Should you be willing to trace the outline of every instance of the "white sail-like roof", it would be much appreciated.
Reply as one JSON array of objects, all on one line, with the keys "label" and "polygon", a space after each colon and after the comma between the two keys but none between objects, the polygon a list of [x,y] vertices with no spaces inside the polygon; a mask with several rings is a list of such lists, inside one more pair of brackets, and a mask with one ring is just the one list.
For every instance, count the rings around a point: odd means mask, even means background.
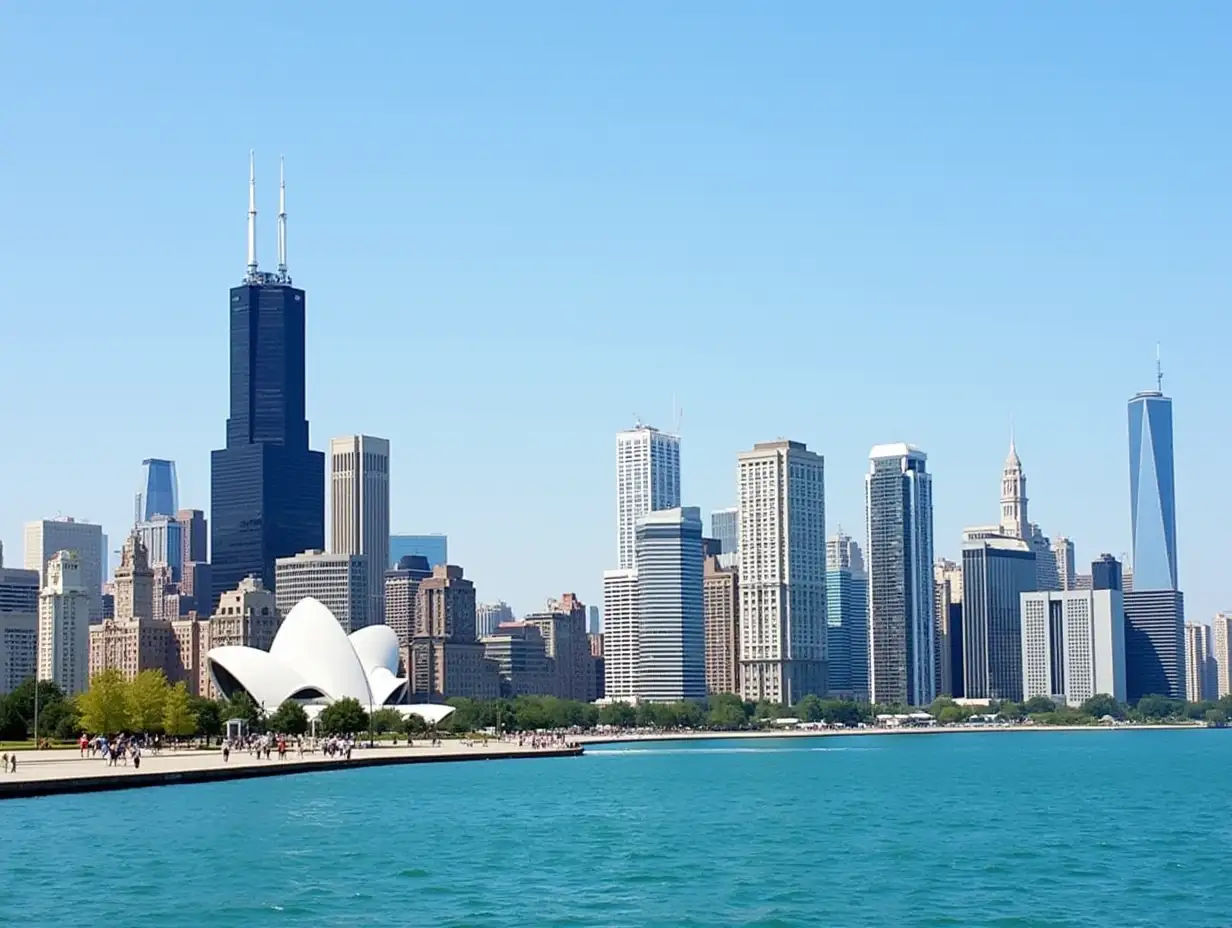
[{"label": "white sail-like roof", "polygon": [[228,697],[241,688],[269,713],[287,699],[328,703],[351,697],[370,710],[392,704],[405,714],[417,714],[429,722],[439,722],[453,711],[452,707],[432,704],[409,706],[400,703],[407,686],[407,679],[396,675],[399,667],[399,643],[395,632],[384,624],[363,628],[348,636],[328,608],[310,596],[295,605],[280,625],[269,652],[247,647],[230,646],[211,649],[206,657],[211,677],[219,691]]}]

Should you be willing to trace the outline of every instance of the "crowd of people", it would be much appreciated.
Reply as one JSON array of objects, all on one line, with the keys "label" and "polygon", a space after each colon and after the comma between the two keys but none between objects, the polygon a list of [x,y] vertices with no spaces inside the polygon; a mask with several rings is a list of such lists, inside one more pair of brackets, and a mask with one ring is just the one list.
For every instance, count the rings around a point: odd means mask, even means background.
[{"label": "crowd of people", "polygon": [[293,749],[299,758],[303,758],[306,752],[313,753],[319,748],[325,756],[350,758],[355,745],[354,737],[330,737],[320,741],[299,736],[272,734],[252,734],[235,739],[227,738],[222,743],[221,750],[224,762],[228,762],[232,753],[245,750],[258,760],[269,760],[276,754],[278,760],[285,760]]}]

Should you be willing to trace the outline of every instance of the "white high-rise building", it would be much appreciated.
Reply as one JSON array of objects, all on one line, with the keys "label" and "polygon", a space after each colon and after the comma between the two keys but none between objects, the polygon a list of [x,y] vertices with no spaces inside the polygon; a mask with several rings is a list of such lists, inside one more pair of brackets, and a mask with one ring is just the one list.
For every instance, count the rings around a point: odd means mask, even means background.
[{"label": "white high-rise building", "polygon": [[1076,589],[1077,577],[1075,562],[1075,548],[1072,540],[1059,535],[1052,543],[1053,559],[1057,573],[1058,588],[1062,590]]},{"label": "white high-rise building", "polygon": [[[331,477],[331,552],[335,554],[364,555],[368,557],[372,578],[381,578],[390,561],[390,493],[389,489],[390,445],[389,440],[362,435],[354,435],[330,440]],[[367,618],[360,624],[378,624],[384,621],[384,584],[373,580],[369,590],[370,605]]]},{"label": "white high-rise building", "polygon": [[680,438],[638,423],[633,429],[617,433],[617,505],[618,527],[618,567],[623,570],[634,569],[636,560],[636,526],[638,519],[649,512],[680,507]]},{"label": "white high-rise building", "polygon": [[799,442],[782,440],[755,444],[752,450],[738,454],[740,641],[741,688],[743,698],[793,704],[807,694],[823,695],[827,688],[826,668],[828,631],[826,593],[826,539],[823,458]]},{"label": "white high-rise building", "polygon": [[24,568],[39,571],[41,589],[46,583],[46,569],[48,561],[59,551],[76,551],[79,559],[81,582],[90,599],[90,623],[101,622],[103,615],[102,592],[105,539],[100,525],[77,521],[67,516],[55,519],[26,523],[24,531]]},{"label": "white high-rise building", "polygon": [[476,637],[481,638],[496,634],[497,627],[501,624],[507,622],[513,622],[515,618],[512,608],[502,600],[495,603],[481,603],[476,605]]},{"label": "white high-rise building", "polygon": [[1010,447],[1003,469],[1001,488],[1001,510],[1000,521],[1001,533],[1007,537],[1030,541],[1030,524],[1028,518],[1028,499],[1026,493],[1026,477],[1012,435]]},{"label": "white high-rise building", "polygon": [[1126,698],[1125,626],[1122,593],[1118,590],[1040,591],[1021,594],[1022,630],[1021,638],[1023,689],[1024,700],[1042,695],[1075,708],[1094,695],[1105,694],[1123,702]]},{"label": "white high-rise building", "polygon": [[933,573],[933,509],[926,453],[911,445],[898,443],[875,446],[870,453],[870,473],[866,476],[867,562],[869,577],[869,638],[870,698],[875,704],[928,706],[936,696],[936,672]]},{"label": "white high-rise building", "polygon": [[[331,611],[344,630],[349,634],[369,624],[370,596],[369,560],[367,556],[327,553],[317,550],[309,550],[291,557],[275,559],[275,589],[277,613],[285,617],[300,600],[309,597],[317,599]],[[377,623],[384,621],[383,614]]]},{"label": "white high-rise building", "polygon": [[1217,613],[1212,622],[1212,656],[1215,672],[1215,698],[1221,698],[1232,693],[1232,613]]},{"label": "white high-rise building", "polygon": [[37,657],[39,575],[36,571],[0,567],[0,694],[8,693],[36,673]]},{"label": "white high-rise building", "polygon": [[72,551],[60,551],[48,561],[46,572],[46,582],[39,596],[38,645],[38,679],[53,682],[68,694],[80,693],[88,689],[89,647],[89,597],[82,578],[82,564],[79,555]]},{"label": "white high-rise building", "polygon": [[1185,623],[1186,699],[1192,703],[1216,698],[1217,685],[1213,671],[1212,628],[1204,623]]},{"label": "white high-rise building", "polygon": [[639,658],[639,614],[638,575],[636,569],[608,570],[603,575],[604,657],[605,697],[613,701],[636,702]]},{"label": "white high-rise building", "polygon": [[636,556],[638,587],[638,659],[635,689],[639,700],[665,702],[704,698],[706,694],[703,591],[702,523],[698,507],[685,507],[646,513],[638,522],[636,532]]}]

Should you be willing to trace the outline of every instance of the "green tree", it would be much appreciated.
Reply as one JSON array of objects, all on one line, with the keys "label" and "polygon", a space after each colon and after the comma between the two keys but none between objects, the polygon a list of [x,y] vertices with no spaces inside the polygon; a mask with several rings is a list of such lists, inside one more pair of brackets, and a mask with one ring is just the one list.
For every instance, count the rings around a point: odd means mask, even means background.
[{"label": "green tree", "polygon": [[1126,714],[1124,706],[1109,694],[1097,694],[1082,702],[1081,711],[1095,719],[1101,719],[1106,716],[1110,716],[1115,719],[1124,719]]},{"label": "green tree", "polygon": [[112,668],[100,672],[90,679],[89,689],[78,697],[82,725],[86,731],[97,734],[112,735],[128,730],[130,726],[128,692],[129,684],[118,669]]},{"label": "green tree", "polygon": [[637,724],[637,714],[635,709],[627,703],[615,702],[604,706],[600,709],[599,718],[600,724],[617,728],[631,728]]},{"label": "green tree", "polygon": [[234,719],[244,720],[252,731],[260,730],[261,725],[261,709],[245,690],[239,690],[232,695],[221,708],[222,721],[228,721]]},{"label": "green tree", "polygon": [[822,702],[822,718],[828,725],[842,725],[848,727],[856,727],[862,722],[871,721],[871,707],[848,700],[831,699]]},{"label": "green tree", "polygon": [[375,733],[398,732],[403,726],[402,714],[395,709],[388,707],[383,707],[374,711],[371,716],[371,728]]},{"label": "green tree", "polygon": [[308,731],[309,721],[306,711],[300,703],[291,699],[282,702],[275,711],[268,719],[268,728],[273,732],[292,735],[301,735]]},{"label": "green tree", "polygon": [[1145,695],[1139,700],[1135,708],[1139,716],[1146,721],[1161,721],[1172,717],[1183,709],[1183,703],[1161,695]]},{"label": "green tree", "polygon": [[822,699],[811,693],[804,696],[792,711],[794,716],[805,722],[821,722],[823,717],[822,706]]},{"label": "green tree", "polygon": [[709,709],[706,719],[707,726],[713,729],[724,730],[734,730],[744,728],[748,721],[745,711],[744,703],[735,694],[717,694],[709,699]]},{"label": "green tree", "polygon": [[162,724],[163,730],[167,735],[178,738],[191,736],[197,729],[197,718],[191,697],[184,682],[178,682],[175,686],[170,688],[165,697]]},{"label": "green tree", "polygon": [[164,671],[152,669],[139,672],[127,688],[127,697],[130,727],[140,732],[153,732],[161,730],[169,688]]},{"label": "green tree", "polygon": [[1212,708],[1207,710],[1205,716],[1205,720],[1208,725],[1215,727],[1221,727],[1227,723],[1227,715],[1220,708]]},{"label": "green tree", "polygon": [[944,725],[950,725],[959,724],[965,721],[968,716],[964,709],[956,704],[951,703],[940,708],[936,716],[938,722]]},{"label": "green tree", "polygon": [[421,735],[428,730],[427,724],[423,718],[415,714],[411,713],[405,719],[403,725],[403,731],[410,737]]},{"label": "green tree", "polygon": [[1030,715],[1054,712],[1058,708],[1052,699],[1044,696],[1035,696],[1026,701],[1022,708],[1025,713]]},{"label": "green tree", "polygon": [[753,719],[758,722],[763,723],[782,717],[783,711],[783,707],[779,704],[764,700],[757,702],[753,714]]},{"label": "green tree", "polygon": [[193,710],[196,717],[197,733],[207,737],[215,737],[222,734],[222,708],[219,702],[203,697],[193,697]]},{"label": "green tree", "polygon": [[22,740],[28,737],[37,738],[49,738],[53,736],[64,715],[73,713],[71,702],[54,682],[46,681],[37,681],[38,724],[39,732],[34,732],[35,714],[35,678],[29,677],[15,688],[4,698],[5,712],[0,715],[0,737]]},{"label": "green tree", "polygon": [[328,705],[320,715],[321,728],[329,734],[353,734],[368,730],[369,715],[355,698],[346,697]]},{"label": "green tree", "polygon": [[1021,720],[1025,714],[1022,706],[1014,701],[1006,700],[999,703],[997,715],[1002,718],[1010,721]]}]

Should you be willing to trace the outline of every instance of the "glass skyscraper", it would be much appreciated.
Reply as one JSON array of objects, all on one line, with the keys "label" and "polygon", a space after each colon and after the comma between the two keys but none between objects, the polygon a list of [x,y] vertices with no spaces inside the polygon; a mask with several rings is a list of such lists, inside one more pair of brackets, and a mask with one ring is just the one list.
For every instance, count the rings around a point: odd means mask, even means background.
[{"label": "glass skyscraper", "polygon": [[829,693],[859,699],[868,699],[868,580],[860,547],[848,536],[840,532],[827,541],[826,597],[828,634],[827,674]]},{"label": "glass skyscraper", "polygon": [[1128,404],[1133,578],[1134,590],[1178,590],[1175,509],[1172,410],[1171,400],[1158,391],[1148,391],[1135,395]]},{"label": "glass skyscraper", "polygon": [[735,507],[711,511],[711,536],[720,542],[722,554],[733,555],[738,552],[739,532],[739,509]]},{"label": "glass skyscraper", "polygon": [[413,535],[390,535],[389,550],[392,568],[397,566],[402,557],[411,556],[421,556],[426,558],[430,568],[448,563],[448,548],[447,535],[441,534]]},{"label": "glass skyscraper", "polygon": [[1037,591],[1036,555],[1025,541],[1009,537],[973,540],[964,544],[962,553],[963,569],[962,619],[964,694],[967,698],[1022,700],[1023,694],[1021,594]]},{"label": "glass skyscraper", "polygon": [[178,509],[178,490],[175,461],[160,459],[145,459],[142,463],[143,472],[141,486],[136,495],[135,514],[134,522],[146,522],[159,515],[174,517]]},{"label": "glass skyscraper", "polygon": [[324,547],[324,453],[309,449],[309,429],[305,411],[305,292],[291,285],[289,276],[257,272],[253,263],[244,282],[230,291],[230,415],[226,425],[226,448],[211,452],[211,537],[215,600],[250,574],[260,578],[268,590],[275,590],[275,559]]}]

